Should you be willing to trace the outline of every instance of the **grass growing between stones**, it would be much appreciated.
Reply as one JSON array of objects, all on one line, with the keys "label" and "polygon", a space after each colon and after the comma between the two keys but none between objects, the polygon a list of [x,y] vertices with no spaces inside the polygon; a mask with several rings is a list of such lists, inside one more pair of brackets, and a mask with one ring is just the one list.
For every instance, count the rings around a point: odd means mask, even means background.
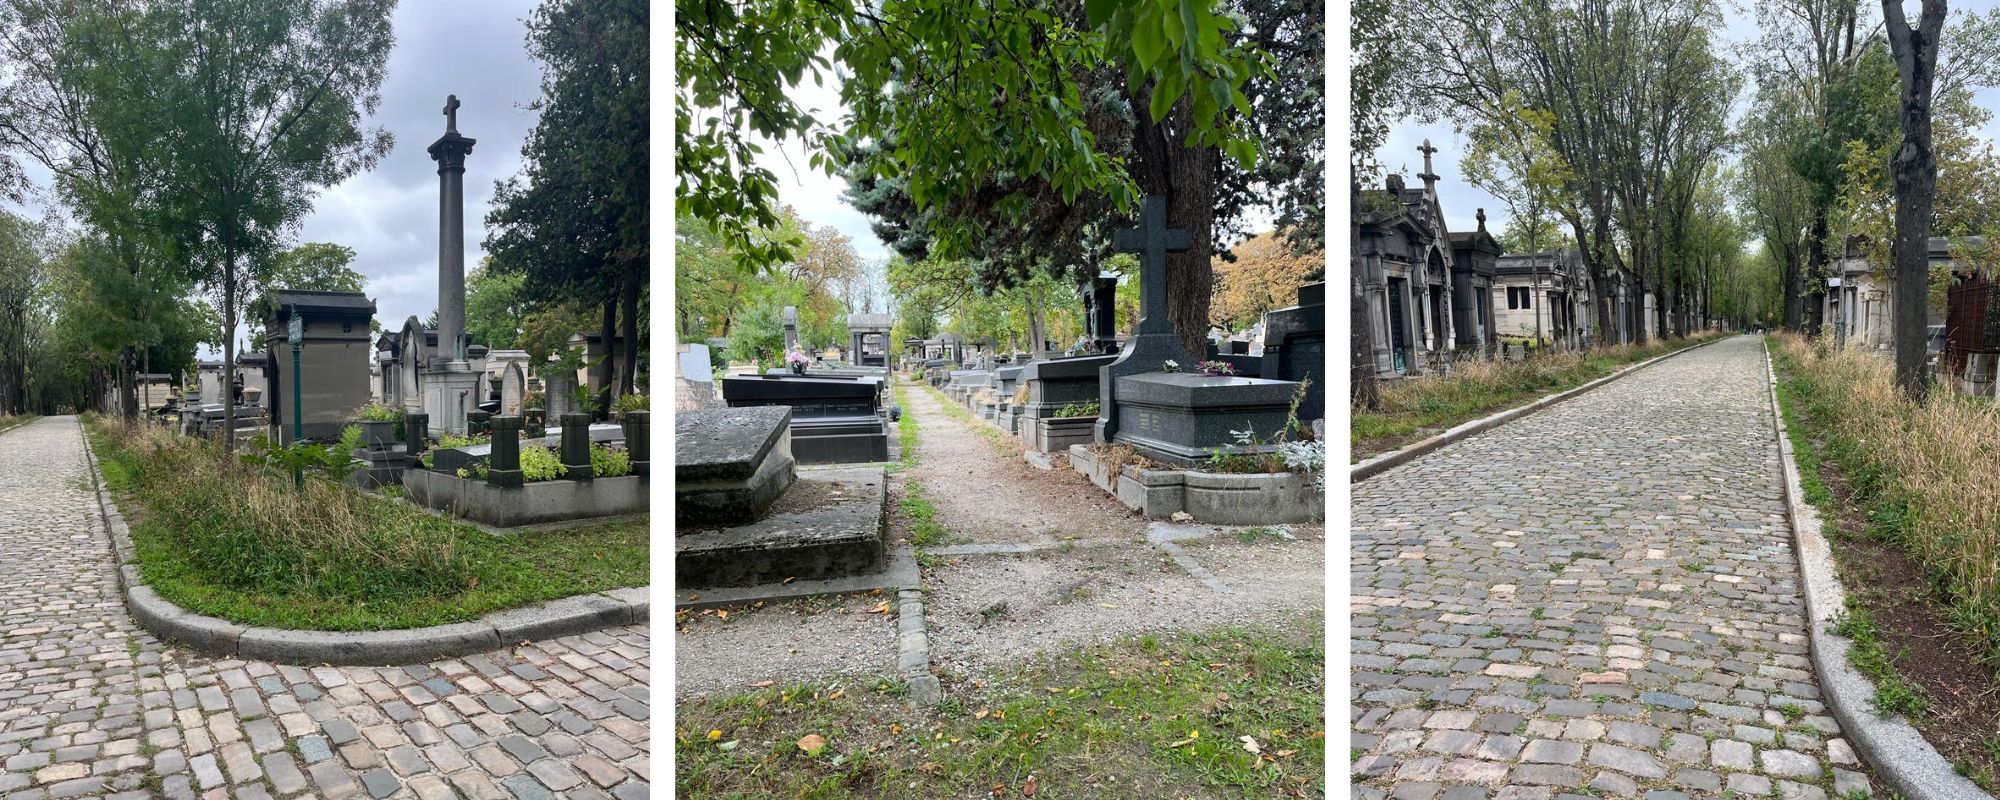
[{"label": "grass growing between stones", "polygon": [[642,519],[557,531],[529,532],[501,537],[427,514],[400,500],[367,494],[315,478],[296,491],[288,478],[244,464],[227,464],[215,446],[160,430],[90,418],[85,425],[108,486],[128,520],[142,578],[163,597],[193,612],[252,626],[341,631],[411,628],[470,620],[488,612],[648,582],[648,522]]},{"label": "grass growing between stones", "polygon": [[940,390],[926,385],[924,389],[932,393],[935,399],[949,417],[968,426],[995,448],[1009,455],[1017,455],[1024,445],[1001,431],[996,424],[986,422],[973,415],[973,413]]},{"label": "grass growing between stones", "polygon": [[1452,366],[1451,373],[1384,382],[1379,410],[1351,409],[1350,430],[1354,461],[1391,450],[1424,436],[1602,378],[1623,367],[1715,339],[1721,334],[1707,330],[1682,339],[1665,341],[1653,340],[1642,346],[1599,347],[1586,353],[1557,353],[1517,362],[1479,361]]},{"label": "grass growing between stones", "polygon": [[974,679],[947,678],[946,700],[935,714],[905,705],[900,682],[794,684],[684,705],[677,711],[675,786],[683,797],[929,798],[979,796],[1075,798],[1306,797],[1324,793],[1324,629],[1314,619],[1292,631],[1232,629],[1202,634],[1158,634],[1125,638],[1114,644],[1065,651]]}]

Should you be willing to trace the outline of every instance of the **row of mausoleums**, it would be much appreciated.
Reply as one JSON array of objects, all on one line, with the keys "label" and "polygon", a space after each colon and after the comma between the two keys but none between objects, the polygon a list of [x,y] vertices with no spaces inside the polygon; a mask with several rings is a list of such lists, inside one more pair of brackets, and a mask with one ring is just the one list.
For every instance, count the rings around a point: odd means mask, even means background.
[{"label": "row of mausoleums", "polygon": [[1421,188],[1408,186],[1401,175],[1389,175],[1383,188],[1361,192],[1351,266],[1362,287],[1372,352],[1353,354],[1362,363],[1372,363],[1378,378],[1418,375],[1457,359],[1502,357],[1535,340],[1578,349],[1598,341],[1628,343],[1653,310],[1654,298],[1628,269],[1619,267],[1603,293],[1611,304],[1611,330],[1598,334],[1597,285],[1578,251],[1560,250],[1508,255],[1486,228],[1483,208],[1474,231],[1450,232],[1440,205],[1431,159],[1436,150],[1426,140]]}]

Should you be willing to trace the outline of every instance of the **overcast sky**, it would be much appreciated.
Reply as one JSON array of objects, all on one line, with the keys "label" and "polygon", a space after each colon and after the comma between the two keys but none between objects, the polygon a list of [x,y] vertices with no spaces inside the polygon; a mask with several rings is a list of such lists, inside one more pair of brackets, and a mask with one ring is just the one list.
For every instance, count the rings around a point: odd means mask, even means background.
[{"label": "overcast sky", "polygon": [[[1385,171],[1402,173],[1413,186],[1421,183],[1414,177],[1422,171],[1422,156],[1418,149],[1427,138],[1438,150],[1433,163],[1435,173],[1441,177],[1438,183],[1439,200],[1449,231],[1470,231],[1476,227],[1475,215],[1478,209],[1485,208],[1488,230],[1497,235],[1504,230],[1508,214],[1504,203],[1466,182],[1460,164],[1468,143],[1446,122],[1424,125],[1406,121],[1392,127],[1383,148],[1376,154]],[[1759,37],[1755,14],[1747,4],[1726,5],[1724,39],[1728,46],[1754,42]],[[1952,3],[1953,17],[1968,10],[1984,14],[2000,0]],[[1977,93],[1979,104],[1991,111],[2000,100],[2000,90],[1988,89]],[[1740,116],[1746,109],[1752,87],[1746,86],[1736,103],[1735,113]],[[1992,142],[2000,135],[2000,120],[1985,126],[1983,137]],[[1872,19],[1878,23],[1881,17],[1879,6],[1864,5],[1864,10],[1872,8]],[[1913,18],[1916,12],[1912,3],[1905,4]]]},{"label": "overcast sky", "polygon": [[443,105],[448,94],[459,96],[458,129],[477,141],[464,173],[465,264],[469,273],[484,257],[485,219],[496,181],[516,174],[521,164],[520,150],[537,117],[525,107],[539,95],[540,65],[525,52],[526,21],[537,0],[402,0],[394,16],[394,42],[376,113],[365,124],[386,129],[395,136],[394,148],[372,169],[322,192],[290,243],[317,241],[341,244],[356,251],[353,267],[367,278],[366,293],[377,301],[377,316],[386,330],[397,330],[408,316],[427,317],[437,305],[438,177],[426,148],[444,132]]}]

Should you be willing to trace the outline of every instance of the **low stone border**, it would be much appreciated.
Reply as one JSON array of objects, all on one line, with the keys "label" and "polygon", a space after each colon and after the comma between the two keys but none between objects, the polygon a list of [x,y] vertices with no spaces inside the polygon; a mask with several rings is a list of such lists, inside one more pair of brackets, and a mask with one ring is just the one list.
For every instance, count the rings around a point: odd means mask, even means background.
[{"label": "low stone border", "polygon": [[1780,449],[1784,490],[1806,602],[1811,658],[1829,705],[1853,746],[1882,779],[1908,800],[1993,800],[1970,780],[1958,774],[1940,753],[1900,716],[1884,720],[1872,708],[1876,685],[1852,667],[1847,657],[1853,641],[1832,632],[1833,619],[1844,609],[1845,591],[1839,581],[1830,547],[1822,534],[1822,524],[1817,510],[1805,501],[1799,471],[1778,398],[1774,365],[1767,341],[1765,345],[1770,408]]},{"label": "low stone border", "polygon": [[312,664],[380,666],[428,662],[437,659],[494,651],[526,641],[572,635],[625,625],[647,623],[650,618],[650,588],[632,587],[559,599],[535,606],[491,612],[475,621],[401,630],[344,632],[280,629],[240,625],[227,620],[192,613],[163,598],[141,580],[128,525],[109,493],[92,445],[84,435],[84,447],[103,521],[119,564],[120,581],[130,616],[153,635],[214,655],[299,665]]},{"label": "low stone border", "polygon": [[1373,456],[1350,466],[1350,483],[1358,483],[1450,443],[1455,442],[1577,396],[1660,361],[1731,338],[1725,334],[1707,342],[1690,346],[1621,368],[1608,375],[1576,387],[1543,397],[1525,405],[1502,411],[1486,417],[1466,422],[1433,436],[1391,451]]}]

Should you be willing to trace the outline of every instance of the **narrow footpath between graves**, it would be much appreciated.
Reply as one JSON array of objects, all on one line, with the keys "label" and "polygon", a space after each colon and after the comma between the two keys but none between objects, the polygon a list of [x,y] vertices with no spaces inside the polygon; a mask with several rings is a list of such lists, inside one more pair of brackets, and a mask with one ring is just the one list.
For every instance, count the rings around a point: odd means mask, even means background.
[{"label": "narrow footpath between graves", "polygon": [[115,561],[90,481],[81,427],[75,417],[44,417],[0,436],[0,444],[37,456],[39,468],[0,472],[0,570],[0,795],[30,797],[192,798],[196,796],[421,798],[578,795],[647,798],[649,787],[649,626],[634,625],[515,646],[491,653],[396,667],[302,667],[239,659],[219,660],[163,643],[133,622],[120,596]]},{"label": "narrow footpath between graves", "polygon": [[[967,675],[1069,645],[1091,644],[1148,632],[1217,630],[1234,626],[1288,626],[1323,615],[1325,533],[1322,525],[1234,527],[1152,521],[1131,512],[1069,467],[1066,455],[1054,454],[1055,470],[1040,471],[1023,460],[1018,440],[948,405],[950,399],[926,385],[904,382],[901,394],[919,432],[913,466],[890,473],[890,544],[916,543],[922,564],[930,663],[939,675]],[[728,609],[726,615],[682,614],[677,624],[676,694],[693,696],[842,675],[893,675],[897,666],[896,621],[881,597],[864,594]],[[919,536],[912,513],[923,506],[935,525]]]},{"label": "narrow footpath between graves", "polygon": [[1738,337],[1665,361],[1562,404],[1429,453],[1353,487],[1352,622],[1353,771],[1359,797],[1539,797],[1580,790],[1599,797],[1849,797],[1872,782],[1824,702],[1809,656],[1804,601],[1781,482],[1762,345],[1756,337]]}]

